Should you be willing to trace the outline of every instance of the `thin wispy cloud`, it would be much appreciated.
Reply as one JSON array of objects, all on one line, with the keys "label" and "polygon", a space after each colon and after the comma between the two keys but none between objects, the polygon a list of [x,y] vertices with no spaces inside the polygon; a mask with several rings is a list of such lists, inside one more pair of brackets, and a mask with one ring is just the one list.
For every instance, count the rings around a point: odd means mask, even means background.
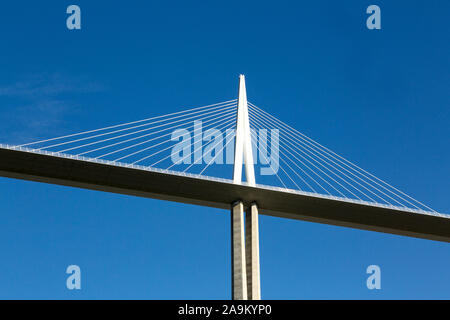
[{"label": "thin wispy cloud", "polygon": [[0,84],[0,120],[4,124],[0,128],[0,132],[1,142],[18,143],[33,141],[49,134],[54,134],[60,132],[64,127],[66,123],[66,119],[72,114],[76,112],[79,105],[76,101],[76,95],[100,92],[106,90],[104,86],[81,76],[68,76],[57,73],[42,73],[40,74],[27,75],[17,79],[11,83]]},{"label": "thin wispy cloud", "polygon": [[0,96],[12,96],[26,98],[30,98],[42,96],[53,96],[66,93],[85,93],[103,91],[105,87],[97,83],[88,81],[88,80],[82,77],[71,77],[63,76],[60,74],[55,73],[53,74],[43,74],[27,76],[11,84],[0,86]]}]

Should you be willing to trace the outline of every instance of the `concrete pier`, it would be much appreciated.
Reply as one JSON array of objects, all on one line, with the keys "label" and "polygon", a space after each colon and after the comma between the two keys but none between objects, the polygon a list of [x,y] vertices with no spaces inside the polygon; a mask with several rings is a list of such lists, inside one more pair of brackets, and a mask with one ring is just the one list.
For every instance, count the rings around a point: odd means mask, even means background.
[{"label": "concrete pier", "polygon": [[244,228],[244,207],[242,202],[239,201],[232,204],[231,211],[231,236],[232,242],[231,246],[232,254],[232,300],[248,300],[247,280],[245,247]]},{"label": "concrete pier", "polygon": [[261,300],[260,279],[260,269],[259,246],[258,208],[256,203],[252,203],[246,210],[245,225],[245,238],[246,262],[247,284],[247,298],[250,300]]}]

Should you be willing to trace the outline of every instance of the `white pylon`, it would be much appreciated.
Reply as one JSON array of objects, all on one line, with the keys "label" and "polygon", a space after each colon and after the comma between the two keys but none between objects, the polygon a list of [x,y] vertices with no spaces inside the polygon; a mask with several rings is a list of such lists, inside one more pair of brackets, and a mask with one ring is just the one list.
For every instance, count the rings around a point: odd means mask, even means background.
[{"label": "white pylon", "polygon": [[251,135],[249,122],[247,98],[245,82],[245,75],[239,75],[239,89],[238,106],[236,127],[235,148],[234,168],[233,177],[233,182],[240,185],[242,181],[242,171],[243,159],[245,164],[245,170],[246,180],[248,184],[254,186],[255,184],[254,163],[253,159]]}]

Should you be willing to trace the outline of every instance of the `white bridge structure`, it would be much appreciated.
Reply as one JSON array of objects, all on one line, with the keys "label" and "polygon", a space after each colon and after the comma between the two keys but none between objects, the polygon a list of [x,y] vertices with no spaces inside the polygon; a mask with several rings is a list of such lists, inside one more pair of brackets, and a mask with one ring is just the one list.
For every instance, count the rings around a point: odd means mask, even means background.
[{"label": "white bridge structure", "polygon": [[258,215],[262,214],[440,241],[450,242],[450,216],[434,210],[303,134],[247,100],[245,77],[240,75],[238,99],[185,110],[169,114],[20,145],[0,145],[0,176],[158,199],[187,203],[231,210],[232,272],[232,299],[261,299],[258,221]]}]

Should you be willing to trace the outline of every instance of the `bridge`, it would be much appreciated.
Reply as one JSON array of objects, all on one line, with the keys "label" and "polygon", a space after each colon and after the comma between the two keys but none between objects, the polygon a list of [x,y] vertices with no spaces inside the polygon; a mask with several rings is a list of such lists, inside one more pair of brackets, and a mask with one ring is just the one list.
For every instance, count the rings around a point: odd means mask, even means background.
[{"label": "bridge", "polygon": [[258,215],[261,214],[439,241],[450,242],[450,216],[434,210],[303,134],[247,100],[245,77],[240,75],[238,99],[185,110],[169,114],[20,145],[0,144],[0,176],[95,190],[199,205],[231,210],[232,270],[232,299],[261,299],[260,283]]}]

